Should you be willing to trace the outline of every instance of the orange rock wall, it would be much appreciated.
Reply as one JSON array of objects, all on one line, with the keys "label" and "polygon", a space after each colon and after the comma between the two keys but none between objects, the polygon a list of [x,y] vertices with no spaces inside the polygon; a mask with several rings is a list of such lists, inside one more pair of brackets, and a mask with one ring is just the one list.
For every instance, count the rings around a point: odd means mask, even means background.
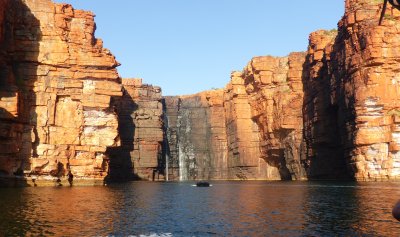
[{"label": "orange rock wall", "polygon": [[1,146],[8,146],[13,155],[7,157],[13,161],[3,163],[0,168],[4,174],[21,173],[23,170],[26,175],[39,175],[39,178],[50,179],[63,176],[70,169],[75,178],[84,178],[103,179],[107,172],[108,159],[105,153],[107,147],[118,145],[117,118],[111,106],[111,99],[122,95],[119,76],[115,68],[119,65],[109,51],[102,47],[102,41],[94,37],[95,25],[92,13],[73,9],[70,5],[53,3],[49,0],[13,0],[5,12],[6,27],[2,29],[2,65],[0,78],[2,85],[0,104],[3,112],[1,118],[12,122],[12,126],[0,124],[7,127],[2,134],[2,138],[11,137],[0,141]]},{"label": "orange rock wall", "polygon": [[398,115],[400,101],[399,86],[399,76],[400,40],[399,35],[400,11],[389,8],[382,26],[377,24],[382,4],[378,4],[374,1],[347,0],[345,15],[339,23],[339,33],[332,58],[338,64],[333,66],[332,80],[337,89],[336,93],[332,96],[335,103],[337,103],[343,112],[340,117],[343,121],[342,126],[351,139],[344,139],[345,157],[353,176],[358,180],[383,180],[400,178],[400,160],[398,132],[399,119]]},{"label": "orange rock wall", "polygon": [[[309,66],[309,76],[305,80],[305,90],[308,94],[305,106],[305,131],[310,159],[307,161],[316,169],[321,168],[321,164],[315,164],[318,159],[323,160],[326,153],[331,153],[330,162],[319,162],[326,165],[334,164],[330,171],[339,174],[343,170],[352,177],[358,180],[391,180],[400,178],[398,127],[399,95],[398,67],[400,54],[399,21],[400,12],[389,7],[382,26],[377,25],[382,4],[376,1],[354,0],[347,0],[345,4],[346,10],[343,18],[339,23],[338,36],[334,39],[323,32],[318,32],[311,35],[308,58]],[[313,85],[322,89],[311,89]]]},{"label": "orange rock wall", "polygon": [[0,83],[0,175],[20,174],[21,172],[20,168],[22,161],[20,157],[18,157],[18,152],[21,148],[22,140],[23,126],[22,122],[17,120],[18,114],[18,102],[20,93],[16,84],[15,78],[12,72],[13,70],[13,63],[9,51],[14,45],[13,39],[9,39],[10,29],[7,29],[7,25],[15,25],[18,10],[23,10],[27,8],[20,3],[19,3],[8,0],[1,0],[0,3]]},{"label": "orange rock wall", "polygon": [[359,0],[345,0],[345,16],[339,22],[337,31],[318,31],[311,34],[307,53],[293,53],[286,57],[257,57],[252,59],[242,72],[232,72],[231,80],[223,90],[208,91],[189,96],[162,97],[160,88],[142,84],[140,80],[126,79],[121,81],[116,70],[118,63],[110,52],[102,47],[102,42],[94,37],[95,25],[92,13],[73,9],[70,5],[53,3],[49,0],[0,0],[0,176],[24,175],[31,178],[53,180],[64,177],[69,170],[78,178],[104,179],[107,174],[116,179],[130,179],[163,180],[168,166],[169,179],[176,179],[324,179],[353,178],[359,180],[394,180],[400,178],[400,109],[399,104],[400,12],[389,7],[382,26],[377,26],[382,5],[381,1]]},{"label": "orange rock wall", "polygon": [[168,146],[166,154],[169,161],[169,180],[209,180],[222,179],[245,180],[276,180],[280,179],[278,170],[266,162],[261,156],[260,149],[259,130],[257,125],[252,119],[251,106],[245,88],[244,80],[239,73],[234,73],[230,83],[223,89],[202,92],[194,95],[173,97],[164,97],[167,133],[166,137]]},{"label": "orange rock wall", "polygon": [[339,115],[341,112],[339,107],[332,99],[332,93],[335,87],[332,83],[332,67],[333,63],[330,56],[332,52],[335,39],[337,35],[337,31],[324,31],[320,30],[311,34],[309,39],[310,41],[303,75],[304,97],[303,111],[304,121],[304,134],[307,146],[307,160],[306,165],[308,177],[315,179],[326,179],[349,178],[349,175],[344,157],[343,139],[345,139],[346,132],[339,128]]},{"label": "orange rock wall", "polygon": [[244,86],[245,96],[249,101],[249,108],[251,108],[251,118],[259,126],[261,157],[270,165],[276,169],[274,176],[284,180],[300,180],[306,178],[304,169],[302,163],[305,159],[305,155],[303,137],[303,125],[302,114],[303,96],[302,75],[305,53],[293,53],[286,57],[279,58],[270,56],[253,58],[244,70],[240,76],[244,81]]},{"label": "orange rock wall", "polygon": [[225,86],[224,100],[224,104],[226,116],[228,156],[229,178],[234,179],[279,179],[276,170],[268,165],[262,158],[260,151],[260,142],[259,129],[257,125],[252,119],[251,105],[247,94],[244,80],[241,73],[237,72],[231,73],[231,81]]}]

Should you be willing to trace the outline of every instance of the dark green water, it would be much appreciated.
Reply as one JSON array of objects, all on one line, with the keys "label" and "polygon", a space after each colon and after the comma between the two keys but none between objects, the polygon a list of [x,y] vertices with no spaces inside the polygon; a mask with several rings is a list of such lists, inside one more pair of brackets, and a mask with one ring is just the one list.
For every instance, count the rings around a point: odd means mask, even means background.
[{"label": "dark green water", "polygon": [[400,183],[368,183],[284,182],[222,182],[213,182],[213,187],[207,188],[192,187],[190,183],[157,183],[135,182],[104,187],[40,188],[0,189],[0,236],[173,236],[400,236],[400,224],[391,217],[391,208],[400,197]]}]

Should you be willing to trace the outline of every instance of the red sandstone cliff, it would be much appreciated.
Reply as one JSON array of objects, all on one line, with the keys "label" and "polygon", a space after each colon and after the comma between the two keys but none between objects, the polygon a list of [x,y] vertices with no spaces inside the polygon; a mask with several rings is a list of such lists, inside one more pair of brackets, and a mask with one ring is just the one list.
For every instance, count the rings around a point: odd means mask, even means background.
[{"label": "red sandstone cliff", "polygon": [[334,101],[339,107],[339,125],[347,136],[343,139],[344,143],[345,157],[352,174],[357,180],[377,180],[398,179],[400,175],[400,165],[398,131],[399,120],[398,116],[400,97],[399,93],[398,68],[400,53],[399,22],[400,11],[390,9],[387,13],[382,26],[378,26],[377,21],[382,4],[377,5],[375,1],[363,1],[347,0],[345,15],[339,23],[339,35],[333,47],[332,60],[338,64],[333,64],[332,81],[336,90],[332,96]]},{"label": "red sandstone cliff", "polygon": [[302,75],[305,53],[293,53],[286,57],[279,58],[271,57],[256,57],[248,64],[241,76],[244,80],[246,89],[246,95],[250,102],[252,118],[257,124],[260,130],[261,147],[262,158],[266,160],[271,166],[276,168],[279,173],[274,174],[281,179],[298,180],[305,178],[305,173],[301,163],[305,158],[303,143],[303,135],[302,112],[303,98]]},{"label": "red sandstone cliff", "polygon": [[314,32],[310,35],[308,52],[303,72],[304,102],[303,106],[304,134],[307,146],[307,159],[306,166],[308,177],[317,179],[320,178],[327,178],[334,179],[339,177],[346,178],[348,175],[344,158],[343,150],[342,137],[338,126],[338,117],[339,109],[337,105],[332,102],[331,92],[334,88],[331,84],[331,59],[330,55],[332,52],[334,41],[337,36],[337,31],[321,31]]},{"label": "red sandstone cliff", "polygon": [[228,150],[228,156],[229,178],[233,179],[237,178],[242,179],[279,179],[279,176],[273,167],[269,168],[269,165],[262,158],[260,151],[260,142],[259,129],[257,125],[252,119],[251,105],[246,90],[245,82],[240,72],[233,72],[231,75],[231,81],[225,86],[224,100],[224,104],[226,115]]},{"label": "red sandstone cliff", "polygon": [[[123,80],[123,90],[116,69],[118,64],[110,52],[102,47],[102,42],[94,37],[95,26],[92,13],[72,9],[70,5],[53,3],[49,0],[0,0],[0,176],[24,175],[34,178],[54,180],[70,171],[78,178],[104,179],[107,174],[116,179],[140,178],[149,180],[164,179],[166,165],[171,179],[320,179],[353,178],[359,180],[391,180],[400,178],[400,136],[399,65],[400,51],[399,27],[400,12],[389,8],[382,26],[377,26],[382,3],[376,1],[346,0],[345,15],[339,23],[338,31],[318,31],[311,34],[307,53],[293,53],[286,57],[255,57],[242,72],[235,72],[224,90],[209,91],[187,96],[161,98],[161,88],[143,84],[138,80]],[[123,142],[119,147],[118,134]]]},{"label": "red sandstone cliff", "polygon": [[[374,1],[367,1],[347,0],[345,14],[339,25],[338,35],[334,40],[323,32],[318,32],[311,35],[309,53],[309,67],[305,70],[309,75],[305,80],[305,90],[308,94],[305,105],[305,132],[309,150],[309,164],[316,169],[333,164],[329,173],[333,174],[346,172],[350,176],[358,180],[382,180],[399,179],[400,171],[398,152],[398,126],[399,94],[398,67],[400,55],[399,20],[400,13],[396,10],[389,9],[381,27],[377,23],[382,5]],[[326,155],[331,157],[324,160]]]},{"label": "red sandstone cliff", "polygon": [[106,147],[118,145],[117,118],[110,105],[113,96],[122,96],[118,74],[115,68],[118,64],[110,52],[102,47],[102,42],[94,37],[95,26],[92,13],[73,9],[70,5],[53,3],[49,0],[16,0],[10,1],[2,0],[0,19],[5,27],[1,29],[1,91],[0,106],[3,112],[1,118],[2,131],[0,144],[3,148],[0,155],[5,162],[0,162],[0,170],[5,174],[17,173],[31,175],[41,175],[38,177],[61,177],[69,170],[77,177],[103,178],[107,171]]}]

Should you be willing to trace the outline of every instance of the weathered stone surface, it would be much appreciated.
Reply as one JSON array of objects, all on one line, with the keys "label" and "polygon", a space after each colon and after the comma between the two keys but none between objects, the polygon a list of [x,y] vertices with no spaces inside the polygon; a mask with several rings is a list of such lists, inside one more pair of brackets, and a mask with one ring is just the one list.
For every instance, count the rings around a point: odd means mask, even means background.
[{"label": "weathered stone surface", "polygon": [[212,90],[189,96],[169,97],[164,97],[165,111],[165,123],[167,128],[166,135],[166,149],[165,153],[168,158],[169,172],[169,179],[174,180],[178,180],[227,179],[228,175],[227,158],[227,142],[226,137],[225,114],[223,103],[223,90]]},{"label": "weathered stone surface", "polygon": [[161,89],[156,86],[147,85],[142,83],[142,79],[122,79],[123,91],[123,96],[115,100],[119,123],[119,133],[121,138],[122,146],[108,150],[111,156],[110,171],[111,178],[119,180],[124,179],[164,180],[164,164],[162,160],[162,147],[164,139],[163,124],[162,118],[163,112],[163,107],[161,99]]},{"label": "weathered stone surface", "polygon": [[346,159],[352,174],[357,180],[383,180],[400,178],[399,153],[395,147],[399,143],[396,129],[397,125],[396,118],[400,100],[399,91],[399,79],[400,38],[398,37],[400,32],[399,24],[400,11],[388,9],[388,14],[385,18],[382,26],[378,26],[379,11],[382,5],[373,1],[347,0],[345,15],[339,23],[339,33],[332,58],[337,64],[333,66],[332,80],[337,89],[333,97],[342,112],[339,116],[340,125],[347,136],[343,139]]},{"label": "weathered stone surface", "polygon": [[[400,174],[399,166],[397,113],[399,109],[398,78],[398,66],[400,54],[399,21],[400,12],[389,8],[382,26],[377,25],[382,4],[375,1],[355,0],[347,0],[345,15],[339,23],[338,35],[333,43],[332,37],[326,37],[323,32],[318,32],[311,35],[309,53],[309,75],[305,82],[305,90],[308,94],[305,105],[305,132],[308,145],[311,165],[315,162],[322,161],[314,165],[314,170],[331,166],[327,174],[338,173],[344,169],[352,177],[358,180],[385,180],[398,179]],[[326,155],[330,156],[327,163],[324,159]],[[322,89],[311,89],[314,85]],[[348,167],[339,169],[344,164]]]},{"label": "weathered stone surface", "polygon": [[[115,68],[119,65],[109,51],[102,47],[102,42],[94,37],[95,26],[92,13],[76,10],[67,4],[56,4],[49,0],[15,0],[11,1],[1,0],[0,5],[0,20],[2,25],[0,40],[0,81],[1,133],[4,138],[0,140],[0,146],[6,146],[10,148],[0,150],[0,158],[6,162],[0,161],[0,171],[7,175],[24,171],[26,175],[36,175],[40,178],[62,177],[70,170],[76,178],[98,178],[103,179],[107,172],[108,159],[105,154],[106,148],[118,145],[117,118],[111,107],[111,97],[122,95],[118,74]],[[3,151],[10,154],[4,155]]]},{"label": "weathered stone surface", "polygon": [[259,149],[259,131],[257,125],[252,121],[250,104],[245,90],[244,81],[233,76],[230,84],[223,90],[222,89],[202,92],[194,95],[187,96],[165,97],[165,109],[167,132],[167,147],[166,152],[169,162],[169,176],[170,180],[237,179],[279,179],[273,175],[273,169],[261,157]]},{"label": "weathered stone surface", "polygon": [[251,119],[256,122],[259,128],[261,141],[260,144],[262,158],[266,160],[270,166],[277,168],[270,174],[277,179],[292,180],[300,180],[306,178],[301,162],[306,159],[303,146],[303,129],[302,110],[303,100],[302,73],[305,56],[305,53],[292,53],[287,57],[277,58],[268,56],[266,57],[256,57],[249,63],[240,77],[244,80],[245,90],[247,94],[251,109]]},{"label": "weathered stone surface", "polygon": [[337,31],[321,31],[314,32],[310,35],[308,52],[303,72],[304,98],[303,110],[304,122],[304,134],[307,146],[307,159],[306,166],[308,177],[314,179],[329,179],[344,178],[348,177],[348,173],[345,162],[342,140],[338,122],[339,117],[339,107],[332,102],[331,91],[335,88],[331,86],[331,59],[330,55],[332,52],[334,41],[337,35]]},{"label": "weathered stone surface", "polygon": [[[167,166],[170,179],[322,179],[353,178],[359,180],[392,180],[400,178],[400,118],[399,95],[400,71],[398,67],[400,55],[400,11],[389,9],[381,27],[377,25],[382,3],[378,1],[346,0],[345,15],[339,23],[338,31],[318,31],[311,34],[307,53],[293,53],[286,57],[255,57],[242,72],[234,72],[225,89],[202,92],[194,95],[161,98],[161,88],[143,84],[140,79],[125,79],[121,81],[116,70],[118,64],[110,52],[102,47],[102,41],[94,37],[95,26],[92,13],[73,9],[69,4],[54,4],[49,0],[0,0],[0,176],[24,175],[41,179],[56,179],[71,171],[76,178],[104,179],[108,172],[111,178],[157,180],[164,179]],[[118,147],[120,137],[123,144]]]},{"label": "weathered stone surface", "polygon": [[259,129],[257,125],[252,119],[251,107],[244,80],[242,77],[242,73],[236,72],[231,74],[231,81],[225,86],[224,100],[224,104],[226,115],[226,130],[227,136],[229,179],[279,179],[275,175],[275,169],[270,167],[261,157],[260,148]]}]

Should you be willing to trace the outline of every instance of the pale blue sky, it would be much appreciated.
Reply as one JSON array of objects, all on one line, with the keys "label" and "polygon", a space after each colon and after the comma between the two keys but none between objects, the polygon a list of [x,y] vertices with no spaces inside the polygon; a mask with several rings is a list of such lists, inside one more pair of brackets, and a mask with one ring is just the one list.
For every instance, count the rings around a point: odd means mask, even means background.
[{"label": "pale blue sky", "polygon": [[337,23],[343,14],[344,8],[344,0],[279,0],[275,1],[269,0],[112,0],[57,0],[57,2],[64,2],[72,4],[75,9],[89,10],[97,14],[95,19],[97,26],[96,37],[103,39],[105,47],[111,50],[122,65],[118,68],[121,78],[138,77],[143,78],[145,83],[161,86],[163,91],[163,95],[173,95],[190,94],[213,88],[222,88],[228,83],[231,71],[242,69],[252,57],[265,55],[284,56],[293,51],[306,51],[310,32],[320,29],[329,29],[337,28]]}]

